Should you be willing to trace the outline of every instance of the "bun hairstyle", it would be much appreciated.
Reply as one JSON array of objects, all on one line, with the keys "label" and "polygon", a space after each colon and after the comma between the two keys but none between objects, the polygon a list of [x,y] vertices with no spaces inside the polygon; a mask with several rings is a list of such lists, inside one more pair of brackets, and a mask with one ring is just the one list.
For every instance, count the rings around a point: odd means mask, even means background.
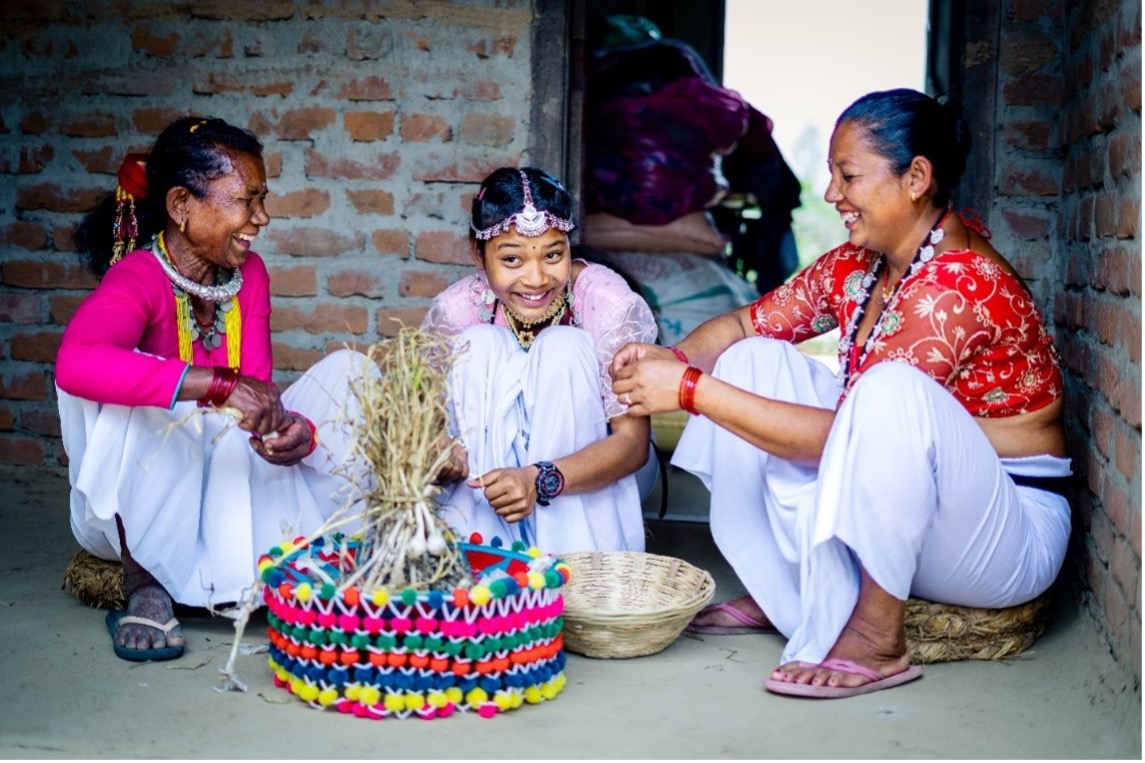
[{"label": "bun hairstyle", "polygon": [[971,142],[969,128],[955,107],[910,89],[897,89],[870,93],[859,98],[846,109],[836,122],[836,129],[847,122],[862,127],[873,150],[890,161],[895,173],[904,174],[915,156],[923,156],[931,162],[936,189],[935,203],[944,207],[949,204],[950,194],[963,175]]},{"label": "bun hairstyle", "polygon": [[525,206],[526,201],[522,175],[526,177],[532,202],[538,213],[548,213],[549,220],[569,221],[573,220],[573,201],[570,193],[553,177],[541,170],[531,167],[516,168],[503,167],[496,170],[484,179],[472,202],[470,236],[480,254],[484,255],[486,241],[475,235],[475,231],[485,231],[504,222],[513,215],[521,212]]},{"label": "bun hairstyle", "polygon": [[[232,155],[243,154],[262,160],[262,144],[254,134],[217,118],[185,117],[172,122],[157,138],[149,153],[139,161],[145,161],[145,184],[130,189],[139,241],[146,242],[165,228],[167,222],[166,197],[169,190],[176,187],[185,187],[197,198],[205,197],[209,183],[233,170]],[[102,277],[113,262],[123,188],[119,200],[114,192],[102,198],[75,228],[74,237],[81,256],[97,278]],[[130,155],[129,162],[140,158],[136,155]]]}]

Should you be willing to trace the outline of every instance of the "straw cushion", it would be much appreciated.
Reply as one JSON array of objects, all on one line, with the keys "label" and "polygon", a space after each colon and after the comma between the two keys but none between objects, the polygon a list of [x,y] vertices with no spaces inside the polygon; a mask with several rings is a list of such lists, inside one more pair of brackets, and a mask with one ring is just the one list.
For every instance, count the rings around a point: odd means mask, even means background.
[{"label": "straw cushion", "polygon": [[123,592],[123,570],[120,562],[106,560],[96,557],[84,550],[80,550],[76,553],[65,571],[63,587],[67,589],[81,602],[90,607],[116,610],[126,608],[126,602]]},{"label": "straw cushion", "polygon": [[1048,592],[1025,604],[1003,609],[982,609],[935,603],[919,599],[908,599],[905,617],[905,629],[912,663],[929,663],[969,659],[994,660],[1015,655],[1029,648],[1037,637],[1045,632],[1050,614],[1050,598]]},{"label": "straw cushion", "polygon": [[649,655],[663,650],[675,640],[698,611],[709,603],[715,593],[715,584],[710,574],[680,559],[642,552],[579,552],[562,555],[572,573],[565,589],[564,642],[567,650],[597,658],[623,658]]}]

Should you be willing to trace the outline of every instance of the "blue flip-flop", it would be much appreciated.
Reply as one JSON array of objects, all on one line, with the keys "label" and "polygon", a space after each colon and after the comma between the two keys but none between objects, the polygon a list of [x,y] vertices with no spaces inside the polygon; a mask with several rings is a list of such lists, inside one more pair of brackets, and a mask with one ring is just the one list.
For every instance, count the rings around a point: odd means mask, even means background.
[{"label": "blue flip-flop", "polygon": [[186,647],[182,645],[147,649],[133,649],[119,644],[117,638],[120,627],[125,624],[137,624],[153,628],[166,634],[179,625],[178,619],[173,618],[163,625],[151,619],[128,615],[125,611],[119,610],[108,611],[105,621],[112,640],[113,648],[116,655],[122,659],[135,662],[160,661],[175,659],[182,656]]}]

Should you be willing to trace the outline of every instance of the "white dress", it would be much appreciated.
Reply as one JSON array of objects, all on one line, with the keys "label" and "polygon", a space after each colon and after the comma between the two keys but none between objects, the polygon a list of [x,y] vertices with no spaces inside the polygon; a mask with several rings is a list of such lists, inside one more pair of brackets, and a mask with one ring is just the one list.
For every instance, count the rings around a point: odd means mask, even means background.
[{"label": "white dress", "polygon": [[239,601],[257,578],[256,558],[279,542],[312,532],[354,495],[345,476],[338,469],[349,448],[349,432],[337,423],[343,415],[356,417],[356,402],[348,390],[351,380],[377,367],[360,353],[338,351],[321,360],[282,394],[283,406],[309,417],[318,428],[319,447],[295,467],[270,465],[253,451],[244,432],[228,416],[198,409],[194,402],[179,402],[171,409],[148,406],[103,405],[57,390],[64,448],[68,455],[71,486],[71,527],[81,546],[95,556],[115,560],[121,555],[115,515],[121,515],[132,556],[182,605],[205,606]]},{"label": "white dress", "polygon": [[[964,606],[999,608],[1026,602],[1050,587],[1062,565],[1071,526],[1067,499],[1053,493],[1013,484],[1007,474],[1048,477],[1069,475],[1069,459],[1046,456],[1001,460],[972,416],[937,381],[905,363],[882,362],[865,372],[839,407],[818,468],[802,466],[770,455],[702,416],[689,420],[675,452],[672,463],[696,474],[711,491],[712,536],[745,587],[779,631],[790,639],[780,661],[821,662],[838,638],[858,601],[860,563],[878,585],[901,601],[911,596]],[[768,398],[833,409],[841,392],[833,373],[785,341],[756,337],[736,343],[718,359],[713,376]]]},{"label": "white dress", "polygon": [[[572,454],[608,435],[608,420],[627,411],[612,390],[608,366],[615,352],[627,342],[655,342],[657,325],[647,304],[612,271],[600,265],[586,265],[574,284],[572,304],[580,326],[553,326],[542,331],[526,353],[509,330],[481,311],[493,304],[482,272],[453,284],[436,298],[421,327],[450,338],[460,352],[450,377],[451,421],[468,452],[470,476],[478,476],[496,468],[519,467]],[[481,488],[469,488],[463,480],[448,486],[440,498],[444,517],[463,539],[476,531],[486,540],[499,536],[507,545],[517,539],[553,554],[589,550],[644,550],[642,491],[654,484],[657,462],[652,455],[643,469],[593,493],[562,494],[518,523],[506,523],[489,505]]]}]

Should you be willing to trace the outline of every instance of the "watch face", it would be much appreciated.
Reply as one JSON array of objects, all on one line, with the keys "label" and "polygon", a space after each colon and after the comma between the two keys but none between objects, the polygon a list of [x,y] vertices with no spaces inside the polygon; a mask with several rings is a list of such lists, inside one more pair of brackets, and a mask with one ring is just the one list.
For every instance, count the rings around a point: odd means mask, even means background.
[{"label": "watch face", "polygon": [[538,495],[538,501],[545,501],[547,506],[547,500],[555,497],[561,493],[564,486],[564,477],[556,466],[550,462],[538,462],[537,466],[539,470],[536,480],[536,487]]},{"label": "watch face", "polygon": [[553,470],[545,470],[538,478],[538,483],[540,490],[544,493],[545,497],[553,497],[558,494],[563,486],[563,478],[559,471]]}]

